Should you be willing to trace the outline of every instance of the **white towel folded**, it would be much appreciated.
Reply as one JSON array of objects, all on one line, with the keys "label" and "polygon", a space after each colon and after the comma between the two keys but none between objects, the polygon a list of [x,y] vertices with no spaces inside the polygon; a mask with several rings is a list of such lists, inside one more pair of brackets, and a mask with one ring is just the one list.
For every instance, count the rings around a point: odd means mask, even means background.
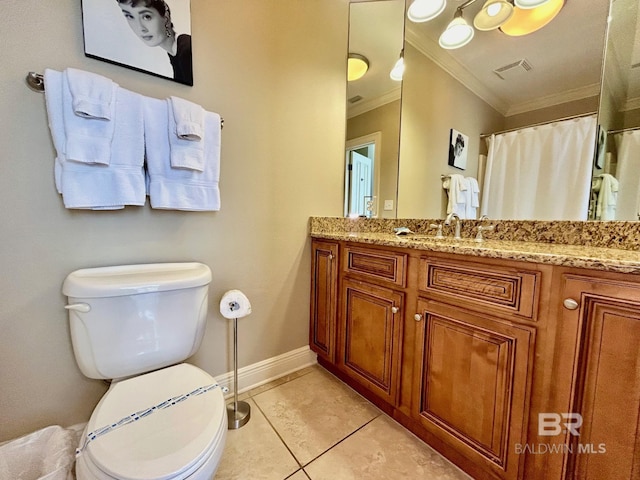
[{"label": "white towel folded", "polygon": [[477,219],[477,209],[479,206],[479,187],[478,182],[475,178],[471,177],[466,177],[465,179],[468,185],[468,189],[465,193],[467,194],[465,205],[465,219]]},{"label": "white towel folded", "polygon": [[48,123],[51,133],[56,154],[54,170],[55,185],[58,193],[62,193],[62,165],[65,160],[65,149],[66,139],[64,127],[62,100],[62,73],[51,69],[45,69],[44,74],[45,96],[46,107],[48,119]]},{"label": "white towel folded", "polygon": [[[92,164],[93,163],[109,165],[111,154],[111,143],[114,135],[116,115],[116,102],[111,103],[110,121],[100,118],[89,118],[77,115],[73,108],[73,97],[70,89],[68,73],[65,69],[63,73],[62,85],[63,113],[64,125],[66,136],[66,144],[65,148],[66,160]],[[118,87],[114,83],[114,88]]]},{"label": "white towel folded", "polygon": [[146,97],[143,100],[147,169],[149,176],[149,194],[152,208],[194,211],[215,211],[220,209],[219,177],[220,171],[220,115],[205,111],[204,118],[203,154],[204,160],[202,171],[171,167],[171,152],[168,132],[169,126],[169,102]]},{"label": "white towel folded", "polygon": [[204,109],[200,106],[177,97],[167,98],[168,128],[171,167],[175,168],[192,169],[200,172],[204,171]]},{"label": "white towel folded", "polygon": [[205,110],[199,105],[178,97],[170,96],[170,100],[173,113],[177,136],[185,140],[196,141],[201,141],[204,133],[204,116]]},{"label": "white towel folded", "polygon": [[596,178],[601,178],[601,182],[596,205],[596,219],[605,220],[615,220],[615,216],[619,183],[616,178],[609,174],[603,174]]},{"label": "white towel folded", "polygon": [[115,101],[115,97],[116,89],[118,85],[108,78],[93,73],[67,67],[66,71],[70,92],[72,96],[72,107],[76,115],[87,118],[93,118],[107,120],[113,120],[113,108]]},{"label": "white towel folded", "polygon": [[451,213],[455,213],[462,219],[466,218],[466,192],[469,187],[468,183],[462,175],[458,174],[453,174],[443,182],[443,186],[448,192],[448,197],[447,214]]},{"label": "white towel folded", "polygon": [[49,125],[57,155],[54,170],[57,191],[62,194],[65,208],[104,210],[120,209],[127,205],[144,205],[146,197],[143,166],[144,154],[142,103],[141,96],[123,89],[118,88],[114,105],[118,115],[111,152],[110,166],[67,161],[65,155],[66,136],[63,120],[63,73],[46,69],[44,74],[46,103]]}]

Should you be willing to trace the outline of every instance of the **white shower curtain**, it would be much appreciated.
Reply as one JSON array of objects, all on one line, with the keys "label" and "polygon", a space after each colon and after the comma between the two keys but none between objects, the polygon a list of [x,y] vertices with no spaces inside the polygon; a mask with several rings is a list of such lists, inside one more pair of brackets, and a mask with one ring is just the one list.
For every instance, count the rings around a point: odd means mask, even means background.
[{"label": "white shower curtain", "polygon": [[640,130],[634,130],[625,132],[615,135],[615,139],[617,150],[617,162],[616,177],[619,182],[615,220],[640,220]]},{"label": "white shower curtain", "polygon": [[481,214],[493,219],[532,220],[587,220],[596,132],[596,115],[542,125],[491,136],[482,192]]}]

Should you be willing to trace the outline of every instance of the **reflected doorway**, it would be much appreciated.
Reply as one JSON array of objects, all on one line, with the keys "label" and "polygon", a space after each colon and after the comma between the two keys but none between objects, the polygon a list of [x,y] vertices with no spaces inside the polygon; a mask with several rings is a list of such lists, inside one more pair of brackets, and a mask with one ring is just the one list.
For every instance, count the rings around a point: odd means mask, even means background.
[{"label": "reflected doorway", "polygon": [[344,216],[349,217],[359,217],[376,218],[378,207],[377,203],[379,186],[379,173],[381,132],[376,133],[350,140],[346,144],[345,167],[345,189]]}]

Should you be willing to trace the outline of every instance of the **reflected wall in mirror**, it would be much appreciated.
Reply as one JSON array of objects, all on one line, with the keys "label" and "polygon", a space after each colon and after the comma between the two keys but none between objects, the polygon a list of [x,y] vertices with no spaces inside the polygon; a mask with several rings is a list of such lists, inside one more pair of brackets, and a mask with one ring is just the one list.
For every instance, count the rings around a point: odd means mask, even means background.
[{"label": "reflected wall in mirror", "polygon": [[593,175],[590,209],[591,218],[602,220],[640,220],[640,37],[640,19],[638,15],[638,0],[613,0],[605,60],[602,90],[599,112],[599,153]]},{"label": "reflected wall in mirror", "polygon": [[[451,1],[440,16],[426,23],[406,22],[405,69],[403,84],[401,142],[398,181],[398,218],[442,218],[454,207],[443,185],[443,178],[456,174],[477,180],[483,192],[478,192],[479,202],[471,196],[467,199],[479,207],[469,213],[472,219],[485,213],[491,218],[534,220],[587,220],[597,124],[593,113],[597,112],[609,0],[567,1],[553,21],[538,31],[521,37],[510,37],[498,30],[477,32],[470,44],[455,50],[443,50],[437,40],[462,2]],[[540,139],[533,138],[511,150],[507,155],[513,168],[513,149],[523,152],[521,166],[511,173],[503,171],[482,135],[514,129],[520,132],[507,135],[502,142],[493,142],[493,148],[502,147],[530,130],[539,136],[546,128],[559,138],[550,148]],[[450,128],[469,135],[469,154],[466,169],[462,172],[448,166],[446,162]],[[485,2],[479,1],[464,9],[464,16],[469,23]],[[557,123],[560,129],[550,126],[526,130],[527,126],[543,124],[574,117],[571,121]],[[575,152],[569,162],[566,152],[570,137],[575,137]],[[506,211],[491,208],[491,200],[495,205],[515,207]],[[580,192],[579,199],[573,194],[566,195],[569,186]],[[566,198],[565,209],[556,208],[562,196]],[[514,184],[514,177],[523,182],[521,186]],[[527,189],[530,198],[521,197]],[[531,204],[536,208],[519,209]]]},{"label": "reflected wall in mirror", "polygon": [[350,3],[349,34],[349,52],[366,58],[369,65],[368,71],[360,79],[347,82],[347,124],[345,156],[345,216],[354,216],[396,218],[396,210],[401,97],[401,82],[390,78],[390,73],[402,53],[404,38],[404,19],[405,5],[404,0],[380,0]]}]

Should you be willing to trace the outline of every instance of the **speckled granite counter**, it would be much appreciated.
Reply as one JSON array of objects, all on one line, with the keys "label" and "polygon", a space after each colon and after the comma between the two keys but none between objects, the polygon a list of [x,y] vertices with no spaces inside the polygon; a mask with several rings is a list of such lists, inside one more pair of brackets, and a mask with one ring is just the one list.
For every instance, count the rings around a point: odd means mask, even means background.
[{"label": "speckled granite counter", "polygon": [[[455,241],[446,230],[448,238],[437,240],[433,238],[434,231],[425,231],[423,224],[428,229],[432,221],[426,220],[414,221],[384,220],[377,226],[372,226],[373,220],[359,220],[360,224],[356,226],[353,220],[312,217],[310,224],[310,235],[315,238],[350,241],[368,244],[410,248],[436,252],[449,253],[532,262],[570,267],[583,268],[635,274],[640,274],[640,248],[636,245],[625,245],[627,249],[596,246],[592,244],[577,244],[555,243],[555,239],[545,230],[545,240],[529,241],[506,239],[504,234],[513,226],[504,227],[503,222],[493,222],[496,226],[496,232],[486,233],[486,241],[479,243],[475,242],[471,229],[463,230],[463,240]],[[393,233],[393,228],[400,225],[407,226],[417,233],[404,236],[397,236]],[[554,224],[552,222],[511,222],[526,225],[526,232],[536,232],[536,223]],[[640,244],[640,238],[634,231],[639,228],[632,224],[630,238]],[[587,224],[587,222],[559,222],[567,224]],[[479,222],[465,222],[469,227]],[[601,221],[598,225],[608,226]],[[613,222],[622,224],[632,222]]]}]

